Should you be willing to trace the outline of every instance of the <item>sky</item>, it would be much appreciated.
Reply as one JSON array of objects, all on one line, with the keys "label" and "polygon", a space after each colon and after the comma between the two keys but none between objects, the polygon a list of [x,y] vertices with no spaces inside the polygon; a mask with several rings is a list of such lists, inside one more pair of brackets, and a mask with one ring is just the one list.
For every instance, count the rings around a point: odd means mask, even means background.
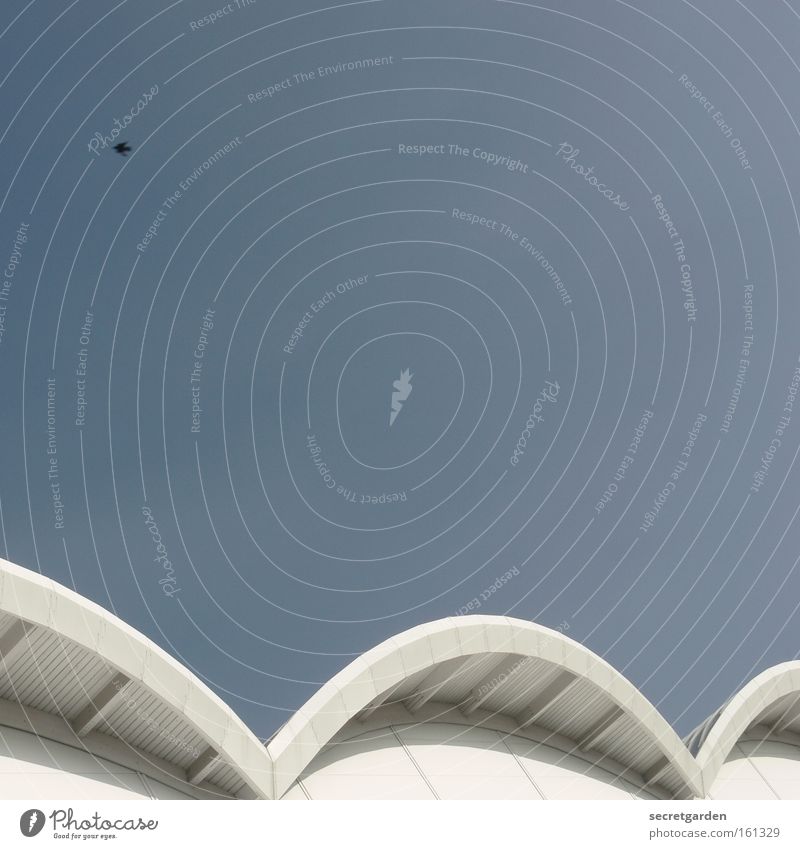
[{"label": "sky", "polygon": [[800,227],[795,195],[800,167],[800,9],[796,2],[609,0],[408,0],[197,2],[7,0],[0,21],[0,84],[5,114],[0,149],[0,554],[80,592],[146,634],[205,681],[262,737],[268,737],[323,683],[365,650],[409,627],[447,616],[499,613],[557,629],[605,658],[641,689],[682,735],[688,732],[755,674],[800,652],[798,490],[800,344],[796,330]]}]

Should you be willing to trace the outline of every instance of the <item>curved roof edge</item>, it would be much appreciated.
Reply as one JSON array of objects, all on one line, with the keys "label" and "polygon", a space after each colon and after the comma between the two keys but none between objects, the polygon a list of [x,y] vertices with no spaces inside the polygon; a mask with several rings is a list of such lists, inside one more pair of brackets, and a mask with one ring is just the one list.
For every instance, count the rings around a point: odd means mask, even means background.
[{"label": "curved roof edge", "polygon": [[689,795],[703,796],[701,777],[695,760],[672,727],[636,687],[604,660],[580,644],[558,632],[527,621],[501,616],[473,615],[440,620],[415,627],[387,640],[360,656],[324,685],[298,710],[269,743],[268,750],[274,762],[276,797],[281,796],[329,741],[354,717],[376,698],[412,675],[441,662],[476,654],[504,653],[545,660],[595,685],[637,723],[682,779]]},{"label": "curved roof edge", "polygon": [[710,789],[720,769],[736,744],[755,720],[777,702],[785,697],[795,695],[800,699],[800,661],[790,661],[772,667],[759,674],[738,691],[727,703],[692,735],[703,734],[703,741],[695,757],[702,772],[704,787]]},{"label": "curved roof edge", "polygon": [[181,714],[187,723],[241,778],[258,798],[273,798],[272,761],[265,747],[234,712],[200,680],[152,641],[100,606],[50,579],[0,558],[0,612],[56,633],[99,657],[110,666],[144,687],[163,703]]}]

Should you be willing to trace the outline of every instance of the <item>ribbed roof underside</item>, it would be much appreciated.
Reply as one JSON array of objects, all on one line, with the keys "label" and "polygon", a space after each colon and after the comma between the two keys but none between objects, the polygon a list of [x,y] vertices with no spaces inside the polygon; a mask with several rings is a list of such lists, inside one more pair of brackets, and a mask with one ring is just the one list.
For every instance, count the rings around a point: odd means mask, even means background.
[{"label": "ribbed roof underside", "polygon": [[594,683],[576,676],[565,678],[562,668],[540,658],[494,653],[445,661],[413,675],[366,707],[356,718],[361,720],[379,705],[388,705],[400,702],[413,713],[419,709],[419,701],[445,709],[455,707],[471,717],[476,705],[493,715],[509,718],[521,727],[529,722],[537,728],[575,742],[575,751],[585,749],[614,760],[632,772],[631,779],[658,772],[655,781],[677,797],[685,794],[685,780],[670,763],[664,767],[664,753],[653,738],[630,713],[621,710],[607,693]]},{"label": "ribbed roof underside", "polygon": [[493,689],[483,705],[486,710],[513,715],[519,714],[531,702],[531,696],[541,684],[555,676],[552,664],[537,658],[527,658],[512,667],[513,671]]},{"label": "ribbed roof underside", "polygon": [[[23,637],[16,651],[12,653],[9,661],[0,668],[0,697],[9,700],[72,720],[87,703],[89,699],[111,676],[111,670],[100,658],[63,639],[57,634],[36,628]],[[9,632],[13,624],[4,629],[4,634]]]},{"label": "ribbed roof underside", "polygon": [[16,618],[10,614],[0,611],[0,634],[5,633],[8,628],[12,625]]},{"label": "ribbed roof underside", "polygon": [[[744,737],[752,728],[760,738],[772,734],[791,733],[800,735],[800,692],[794,692],[786,695],[772,703],[763,711],[752,717],[747,728],[741,732]],[[692,754],[696,756],[728,705],[727,702],[683,739]]]},{"label": "ribbed roof underside", "polygon": [[181,716],[141,685],[133,684],[127,687],[121,697],[97,727],[98,731],[118,737],[136,748],[166,760],[184,770],[201,754],[205,747],[203,738],[192,731]]},{"label": "ribbed roof underside", "polygon": [[[0,622],[0,698],[59,717],[74,724],[95,699],[99,701],[117,674],[100,656],[45,628],[28,625],[23,631],[21,620],[2,612]],[[90,730],[108,735],[125,744],[138,756],[153,756],[185,771],[207,750],[207,743],[179,713],[139,682],[129,682],[102,711]],[[204,780],[224,795],[236,795],[246,784],[235,769],[220,760]]]},{"label": "ribbed roof underside", "polygon": [[214,785],[220,788],[226,793],[232,796],[237,796],[244,790],[246,784],[237,771],[227,763],[221,762],[209,775],[208,781]]},{"label": "ribbed roof underside", "polygon": [[800,734],[800,693],[792,693],[778,700],[756,718],[754,724],[775,728],[778,731]]}]

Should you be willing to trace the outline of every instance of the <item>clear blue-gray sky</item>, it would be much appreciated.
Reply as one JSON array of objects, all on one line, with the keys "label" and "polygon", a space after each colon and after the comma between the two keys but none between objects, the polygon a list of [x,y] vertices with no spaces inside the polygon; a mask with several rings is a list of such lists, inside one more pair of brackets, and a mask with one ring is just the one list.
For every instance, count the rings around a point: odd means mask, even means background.
[{"label": "clear blue-gray sky", "polygon": [[680,732],[687,732],[759,670],[798,655],[798,458],[800,426],[797,314],[800,235],[796,195],[800,162],[800,6],[790,2],[613,0],[406,0],[198,2],[8,0],[1,13],[0,260],[0,542],[4,556],[77,589],[147,634],[203,678],[265,737],[326,680],[369,646],[417,623],[468,612],[506,614],[558,628],[606,658],[643,690]]}]

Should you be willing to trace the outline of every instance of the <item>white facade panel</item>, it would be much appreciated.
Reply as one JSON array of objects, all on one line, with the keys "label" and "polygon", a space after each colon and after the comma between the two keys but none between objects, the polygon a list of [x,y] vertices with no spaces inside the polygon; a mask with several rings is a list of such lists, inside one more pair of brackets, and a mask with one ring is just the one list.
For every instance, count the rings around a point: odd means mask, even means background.
[{"label": "white facade panel", "polygon": [[397,734],[439,798],[444,799],[541,799],[539,792],[505,746],[499,732],[478,728],[440,723],[396,729]]},{"label": "white facade panel", "polygon": [[508,737],[506,743],[547,799],[629,799],[633,796],[646,795],[633,785],[620,780],[613,774],[583,759],[546,745],[532,742],[519,737]]},{"label": "white facade panel", "polygon": [[282,798],[282,800],[289,801],[305,801],[309,798],[300,785],[296,783],[286,792]]},{"label": "white facade panel", "polygon": [[439,799],[450,800],[529,800],[542,801],[543,797],[522,771],[520,777],[496,776],[484,776],[473,774],[463,776],[449,775],[434,775],[429,779]]},{"label": "white facade panel", "polygon": [[[653,798],[651,794],[588,761],[546,745],[492,730],[461,725],[431,722],[426,724],[382,729],[328,747],[313,761],[301,779],[303,788],[311,799],[424,799],[614,799]],[[302,798],[296,784],[291,792],[291,798]]]},{"label": "white facade panel", "polygon": [[343,799],[431,799],[436,798],[391,729],[382,729],[377,732],[371,732],[354,739],[332,745],[315,759],[314,769],[302,778],[302,790],[296,785],[282,798]]},{"label": "white facade panel", "polygon": [[302,784],[310,799],[327,800],[405,800],[436,799],[435,795],[420,776],[361,775],[356,772],[346,775],[332,775],[322,771],[302,780]]},{"label": "white facade panel", "polygon": [[382,729],[345,742],[333,744],[314,760],[314,771],[323,771],[330,775],[343,775],[352,774],[356,768],[360,774],[376,777],[388,775],[395,776],[416,776],[420,774],[398,741],[391,729]]},{"label": "white facade panel", "polygon": [[53,798],[86,799],[133,799],[152,798],[139,773],[83,751],[18,730],[1,727],[0,732],[0,799],[44,799]]},{"label": "white facade panel", "polygon": [[771,799],[800,800],[800,748],[779,741],[769,740],[764,742],[754,741],[740,741],[731,751],[726,762],[722,766],[712,786],[710,795],[715,799]]}]

